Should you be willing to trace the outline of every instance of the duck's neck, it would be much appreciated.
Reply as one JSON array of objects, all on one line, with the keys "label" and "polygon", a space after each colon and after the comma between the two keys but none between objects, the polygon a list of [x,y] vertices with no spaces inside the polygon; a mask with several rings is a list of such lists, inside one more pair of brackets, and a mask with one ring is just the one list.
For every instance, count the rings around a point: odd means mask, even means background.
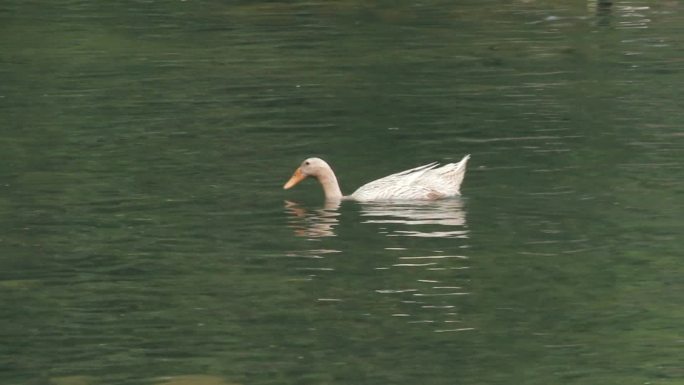
[{"label": "duck's neck", "polygon": [[341,200],[343,196],[341,191],[336,177],[332,169],[318,176],[318,179],[321,184],[323,188],[326,200],[330,201]]}]

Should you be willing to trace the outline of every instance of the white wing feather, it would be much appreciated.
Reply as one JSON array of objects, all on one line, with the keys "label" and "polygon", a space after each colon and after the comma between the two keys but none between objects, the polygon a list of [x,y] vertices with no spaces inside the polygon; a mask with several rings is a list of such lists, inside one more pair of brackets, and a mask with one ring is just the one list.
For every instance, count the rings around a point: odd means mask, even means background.
[{"label": "white wing feather", "polygon": [[436,162],[407,170],[390,175],[363,185],[352,194],[349,198],[361,201],[375,200],[437,199],[460,195],[460,186],[463,180],[469,155],[466,155],[460,162],[447,164],[440,167]]}]

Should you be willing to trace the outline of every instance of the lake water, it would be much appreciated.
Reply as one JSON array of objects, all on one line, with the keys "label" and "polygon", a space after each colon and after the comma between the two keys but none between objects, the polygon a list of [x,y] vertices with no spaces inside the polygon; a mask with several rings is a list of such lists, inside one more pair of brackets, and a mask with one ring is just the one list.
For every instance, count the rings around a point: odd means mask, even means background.
[{"label": "lake water", "polygon": [[[121,1],[107,2],[6,0],[0,4],[0,221],[0,383],[11,385],[163,384],[167,385],[294,384],[684,384],[684,103],[684,9],[679,1],[529,1],[317,2]],[[455,161],[472,154],[460,199],[431,202],[325,205],[320,187],[310,180],[284,192],[281,187],[304,157],[319,156],[333,164],[346,194],[372,179],[434,161]]]}]

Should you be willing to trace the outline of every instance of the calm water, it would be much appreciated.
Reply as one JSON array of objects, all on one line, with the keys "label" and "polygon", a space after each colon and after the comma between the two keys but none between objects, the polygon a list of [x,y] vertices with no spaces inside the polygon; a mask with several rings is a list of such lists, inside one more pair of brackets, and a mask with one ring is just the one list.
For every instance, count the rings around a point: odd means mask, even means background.
[{"label": "calm water", "polygon": [[[258,384],[684,384],[684,103],[684,10],[680,1],[616,1],[610,6],[578,1],[563,5],[553,1],[379,2],[311,2],[125,1],[103,2],[6,0],[0,4],[0,220],[0,384],[61,385],[130,384],[203,385]],[[375,178],[432,161],[453,161],[472,153],[461,199],[430,203],[324,205],[320,188],[310,181],[285,192],[281,188],[303,157],[319,155],[334,165],[345,193]]]}]

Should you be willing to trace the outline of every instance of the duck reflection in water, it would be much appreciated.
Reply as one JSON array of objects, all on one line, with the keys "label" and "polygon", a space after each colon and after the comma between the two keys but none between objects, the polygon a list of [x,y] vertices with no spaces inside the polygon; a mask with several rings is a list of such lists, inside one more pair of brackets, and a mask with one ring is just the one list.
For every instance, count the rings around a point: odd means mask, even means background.
[{"label": "duck reflection in water", "polygon": [[[361,216],[366,218],[363,223],[406,225],[409,226],[386,226],[387,236],[404,236],[450,238],[467,238],[468,233],[466,229],[466,217],[463,200],[459,197],[437,201],[393,202],[376,202],[362,204]],[[458,228],[445,230],[445,226]]]},{"label": "duck reflection in water", "polygon": [[[466,219],[463,200],[458,198],[435,201],[412,201],[359,203],[361,215],[364,219],[361,223],[376,224],[382,224],[385,233],[389,236],[403,236],[449,238],[467,238]],[[290,217],[288,224],[294,231],[295,235],[302,237],[315,238],[336,236],[335,227],[339,224],[340,216],[339,209],[340,201],[326,201],[322,208],[311,210],[293,201],[285,201],[285,211]],[[446,230],[445,226],[457,228]]]},{"label": "duck reflection in water", "polygon": [[[468,256],[463,254],[468,247],[469,237],[463,199],[445,199],[440,201],[362,202],[343,202],[345,206],[329,201],[323,206],[317,206],[313,209],[290,201],[285,201],[285,211],[288,216],[288,224],[297,236],[319,241],[313,249],[310,243],[302,250],[288,252],[287,257],[298,257],[296,264],[303,271],[302,282],[325,281],[324,295],[317,300],[338,303],[384,304],[375,308],[368,308],[369,315],[390,317],[411,324],[422,325],[436,332],[459,332],[473,329],[460,314],[463,296],[470,294],[468,286]],[[355,290],[349,290],[349,278],[354,281]],[[333,237],[339,234],[338,240],[323,237]]]},{"label": "duck reflection in water", "polygon": [[340,205],[340,201],[326,201],[322,208],[314,210],[308,210],[298,203],[285,200],[285,211],[290,217],[288,222],[288,226],[293,229],[296,236],[311,238],[318,238],[335,236],[334,228],[340,221],[336,218],[340,215],[338,209]]}]

